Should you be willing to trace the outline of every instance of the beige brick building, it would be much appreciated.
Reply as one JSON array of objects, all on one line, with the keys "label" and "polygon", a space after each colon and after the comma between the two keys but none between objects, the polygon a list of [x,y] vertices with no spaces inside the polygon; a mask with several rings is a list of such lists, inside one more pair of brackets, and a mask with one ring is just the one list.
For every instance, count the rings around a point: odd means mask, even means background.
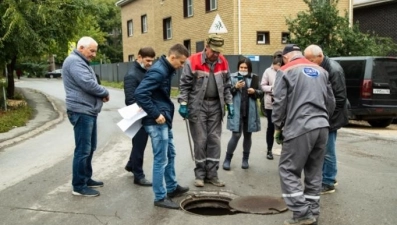
[{"label": "beige brick building", "polygon": [[[189,48],[192,53],[203,50],[204,41],[217,14],[219,14],[229,33],[221,34],[225,40],[225,55],[271,55],[274,51],[284,48],[283,38],[289,35],[285,22],[286,18],[295,18],[297,13],[308,9],[303,0],[259,0],[120,0],[115,4],[121,8],[123,46],[123,55],[124,61],[132,61],[141,47],[150,46],[154,48],[158,56],[167,53],[169,47],[177,43],[182,43]],[[338,8],[341,15],[352,11],[352,0],[339,0]]]}]

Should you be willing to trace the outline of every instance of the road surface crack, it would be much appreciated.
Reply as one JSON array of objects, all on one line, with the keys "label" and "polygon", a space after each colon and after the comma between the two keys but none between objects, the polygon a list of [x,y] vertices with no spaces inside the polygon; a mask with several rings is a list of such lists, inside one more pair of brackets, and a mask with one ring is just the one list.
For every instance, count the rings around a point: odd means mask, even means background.
[{"label": "road surface crack", "polygon": [[[12,210],[16,210],[17,209],[22,210],[26,210],[39,212],[54,213],[67,214],[82,215],[86,215],[94,217],[94,218],[102,224],[109,224],[104,222],[103,222],[96,216],[98,215],[88,213],[70,212],[66,211],[48,210],[42,209],[38,209],[19,207],[12,207]],[[109,217],[114,217],[120,219],[122,218],[117,214],[117,210],[114,215],[100,215],[98,216]]]}]

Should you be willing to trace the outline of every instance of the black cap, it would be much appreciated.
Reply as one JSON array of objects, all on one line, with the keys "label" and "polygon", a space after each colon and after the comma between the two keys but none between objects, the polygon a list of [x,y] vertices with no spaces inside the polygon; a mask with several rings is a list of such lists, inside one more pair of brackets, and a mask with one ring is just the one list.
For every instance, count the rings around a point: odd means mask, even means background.
[{"label": "black cap", "polygon": [[282,54],[285,55],[288,53],[289,53],[293,51],[301,51],[301,49],[295,44],[290,44],[286,45],[286,46],[283,51]]}]

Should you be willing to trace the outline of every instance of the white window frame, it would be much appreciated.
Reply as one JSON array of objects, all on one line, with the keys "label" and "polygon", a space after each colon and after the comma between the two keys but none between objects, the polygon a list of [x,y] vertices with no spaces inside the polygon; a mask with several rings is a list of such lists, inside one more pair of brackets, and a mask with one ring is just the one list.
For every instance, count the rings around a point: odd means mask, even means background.
[{"label": "white window frame", "polygon": [[148,28],[147,23],[147,15],[143,15],[142,18],[142,22],[141,20],[142,24],[142,33],[147,33],[148,29],[147,26]]},{"label": "white window frame", "polygon": [[210,11],[212,11],[217,9],[217,0],[210,0]]},{"label": "white window frame", "polygon": [[128,20],[127,23],[127,29],[128,27],[127,32],[127,36],[129,37],[133,36],[133,20]]},{"label": "white window frame", "polygon": [[187,0],[187,16],[189,17],[193,16],[193,0]]},{"label": "white window frame", "polygon": [[257,44],[266,44],[266,34],[264,33],[260,33],[262,34],[257,34],[257,40],[259,36],[262,36],[262,41],[259,41],[258,39]]},{"label": "white window frame", "polygon": [[135,57],[133,53],[132,55],[128,55],[128,61],[131,62],[135,60]]},{"label": "white window frame", "polygon": [[172,29],[171,18],[170,18],[166,20],[166,33],[167,39],[172,39]]}]

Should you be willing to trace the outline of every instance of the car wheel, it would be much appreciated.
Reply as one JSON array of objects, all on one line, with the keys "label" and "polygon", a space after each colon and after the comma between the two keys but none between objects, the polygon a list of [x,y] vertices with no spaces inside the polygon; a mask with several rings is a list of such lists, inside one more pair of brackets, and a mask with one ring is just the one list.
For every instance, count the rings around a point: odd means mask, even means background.
[{"label": "car wheel", "polygon": [[367,120],[368,123],[373,127],[380,128],[384,128],[388,126],[392,123],[393,119],[394,118],[389,118],[387,119],[377,119]]}]

